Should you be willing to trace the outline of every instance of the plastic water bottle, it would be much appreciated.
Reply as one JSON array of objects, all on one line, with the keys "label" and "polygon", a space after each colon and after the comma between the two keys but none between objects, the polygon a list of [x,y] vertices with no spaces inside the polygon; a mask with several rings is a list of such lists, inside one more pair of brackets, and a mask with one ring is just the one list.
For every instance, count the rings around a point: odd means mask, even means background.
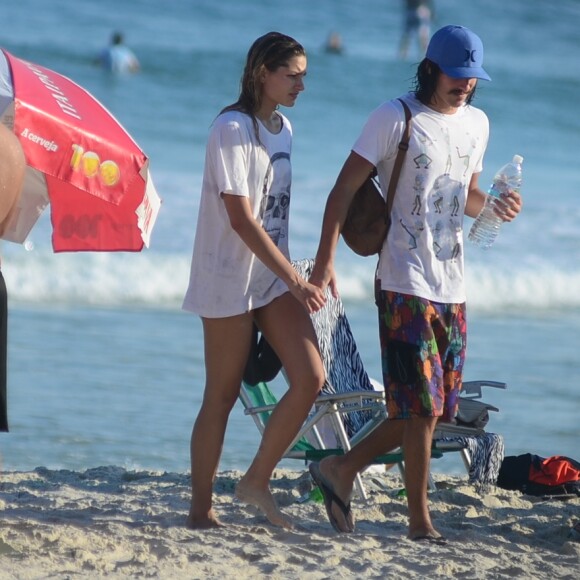
[{"label": "plastic water bottle", "polygon": [[474,222],[469,232],[468,239],[472,242],[483,248],[489,248],[494,242],[499,232],[500,227],[503,221],[494,211],[495,204],[501,193],[505,193],[511,190],[519,192],[522,184],[522,167],[523,157],[519,155],[514,155],[512,161],[499,169],[494,178],[486,199],[484,206]]}]

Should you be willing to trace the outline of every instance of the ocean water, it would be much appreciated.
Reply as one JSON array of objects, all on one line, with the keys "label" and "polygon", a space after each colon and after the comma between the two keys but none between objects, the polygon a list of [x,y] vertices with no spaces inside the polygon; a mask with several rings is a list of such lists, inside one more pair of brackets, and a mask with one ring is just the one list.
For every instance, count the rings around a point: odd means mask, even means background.
[{"label": "ocean water", "polygon": [[[236,99],[244,57],[253,39],[269,30],[279,30],[299,38],[310,54],[306,89],[294,108],[286,111],[294,126],[291,252],[295,259],[315,254],[326,197],[351,146],[372,107],[409,89],[421,54],[415,49],[404,63],[397,58],[402,1],[297,0],[290,5],[272,0],[177,0],[168,4],[152,0],[83,2],[22,0],[4,5],[0,45],[17,56],[59,71],[90,90],[115,114],[150,156],[152,174],[163,203],[149,249],[137,254],[53,254],[48,211],[31,233],[27,248],[2,241],[3,271],[9,291],[9,434],[0,434],[0,453],[3,469],[26,470],[42,465],[54,468],[81,469],[102,465],[181,471],[189,469],[189,435],[202,396],[204,379],[201,327],[197,318],[179,310],[188,279],[207,131],[218,110]],[[506,454],[579,455],[580,429],[580,172],[577,157],[580,146],[580,119],[573,108],[580,95],[580,1],[560,0],[556,6],[542,0],[474,0],[468,3],[438,0],[436,26],[459,23],[473,28],[485,41],[485,67],[494,81],[480,84],[475,102],[491,119],[491,136],[480,184],[489,183],[496,169],[517,153],[524,157],[524,210],[516,222],[504,226],[494,247],[487,252],[466,244],[469,338],[466,378],[506,381],[508,390],[488,390],[486,400],[500,408],[488,428],[505,436]],[[380,377],[375,308],[372,301],[373,258],[359,258],[341,246],[337,259],[340,289],[359,349],[370,375]],[[260,440],[256,429],[237,404],[230,421],[220,468],[246,468]],[[142,63],[141,74],[113,79],[90,62],[116,29],[121,29]],[[331,30],[340,32],[346,49],[341,56],[324,53],[324,43]],[[459,470],[459,464],[435,462],[434,469]]]}]

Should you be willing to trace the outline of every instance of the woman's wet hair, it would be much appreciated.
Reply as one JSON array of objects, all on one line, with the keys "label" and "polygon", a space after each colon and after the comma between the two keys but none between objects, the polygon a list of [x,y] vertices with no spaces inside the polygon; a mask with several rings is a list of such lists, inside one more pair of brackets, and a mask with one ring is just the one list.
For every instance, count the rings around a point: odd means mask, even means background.
[{"label": "woman's wet hair", "polygon": [[293,38],[278,32],[270,32],[255,40],[247,54],[246,62],[240,83],[240,95],[236,102],[224,108],[221,113],[234,110],[243,112],[252,117],[257,135],[258,127],[255,114],[261,106],[262,94],[262,87],[261,76],[264,69],[274,73],[280,67],[287,66],[291,58],[298,56],[307,56],[304,47]]}]

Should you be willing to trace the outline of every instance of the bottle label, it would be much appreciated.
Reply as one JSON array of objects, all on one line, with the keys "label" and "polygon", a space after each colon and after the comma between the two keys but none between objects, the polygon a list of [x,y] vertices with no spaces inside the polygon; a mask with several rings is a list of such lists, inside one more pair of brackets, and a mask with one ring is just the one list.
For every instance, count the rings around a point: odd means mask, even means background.
[{"label": "bottle label", "polygon": [[494,197],[499,198],[501,193],[502,193],[507,191],[507,185],[505,182],[501,181],[494,181],[489,189],[488,193]]}]

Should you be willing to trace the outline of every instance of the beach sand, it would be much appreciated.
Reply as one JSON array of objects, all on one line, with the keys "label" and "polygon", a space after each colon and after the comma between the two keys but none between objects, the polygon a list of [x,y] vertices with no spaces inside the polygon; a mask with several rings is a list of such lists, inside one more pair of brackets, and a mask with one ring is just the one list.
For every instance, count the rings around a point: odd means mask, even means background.
[{"label": "beach sand", "polygon": [[54,470],[39,468],[29,472],[0,472],[0,579],[136,577],[153,578],[355,578],[403,577],[410,578],[577,578],[580,561],[580,542],[568,539],[570,528],[580,517],[580,497],[565,500],[535,498],[493,487],[480,493],[463,478],[436,476],[439,489],[429,494],[436,527],[450,540],[446,547],[406,540],[406,499],[397,495],[402,483],[396,472],[364,474],[369,499],[352,501],[358,527],[353,534],[336,534],[329,524],[323,504],[312,501],[299,502],[311,485],[305,471],[277,470],[270,487],[283,509],[300,526],[295,532],[272,528],[261,514],[233,499],[234,488],[242,473],[225,471],[218,475],[215,488],[215,506],[224,528],[194,532],[183,527],[189,504],[189,474],[128,470],[118,467],[99,467],[82,471]]}]

